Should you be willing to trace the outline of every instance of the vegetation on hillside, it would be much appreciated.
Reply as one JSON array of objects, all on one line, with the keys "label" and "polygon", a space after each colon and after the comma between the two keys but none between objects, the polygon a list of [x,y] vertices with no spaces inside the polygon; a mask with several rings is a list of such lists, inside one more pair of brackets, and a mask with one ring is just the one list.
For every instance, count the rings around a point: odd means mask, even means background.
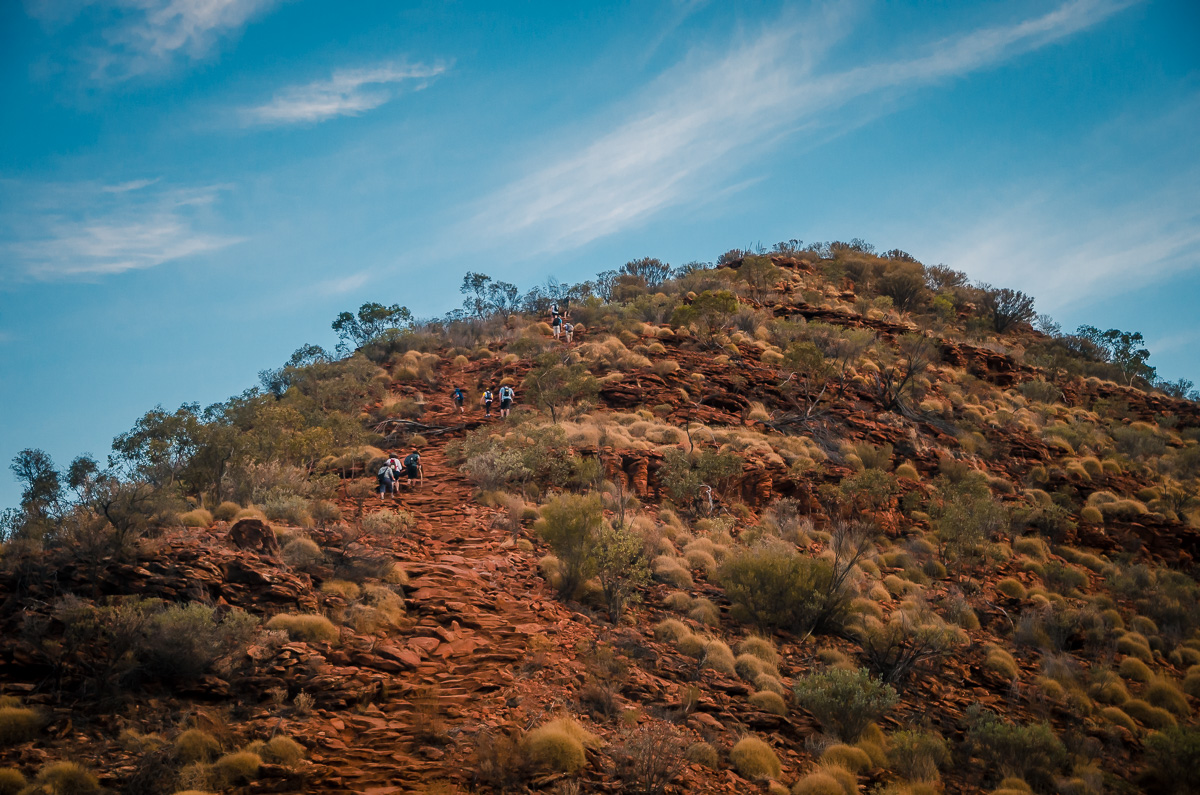
[{"label": "vegetation on hillside", "polygon": [[[407,630],[402,571],[382,555],[422,517],[366,507],[386,450],[439,449],[553,594],[606,633],[630,632],[659,650],[640,655],[596,645],[577,689],[562,696],[577,713],[476,740],[471,782],[499,790],[535,785],[547,771],[579,777],[590,765],[624,781],[630,791],[663,792],[682,776],[726,765],[744,779],[791,783],[793,792],[1020,791],[1087,793],[1141,788],[1187,792],[1200,737],[1193,717],[1200,692],[1200,404],[1190,381],[1161,382],[1139,333],[1085,326],[1066,334],[1022,292],[969,282],[964,274],[858,241],[805,245],[795,240],[675,268],[649,257],[572,286],[552,280],[527,292],[478,272],[463,277],[464,307],[439,318],[417,318],[404,306],[370,303],[336,318],[337,350],[307,344],[245,393],[208,407],[153,408],[115,442],[106,463],[82,455],[61,471],[41,450],[20,451],[11,466],[24,488],[21,504],[0,518],[0,601],[13,616],[31,579],[77,568],[94,589],[63,587],[39,613],[37,661],[55,692],[98,707],[149,693],[181,694],[216,677],[253,691],[257,664],[292,643],[332,648],[349,635],[400,636]],[[249,517],[274,524],[284,564],[320,590],[305,604],[214,606],[194,592],[161,599],[114,591],[102,571],[115,561],[133,566],[173,538]],[[139,750],[143,764],[156,753],[179,788],[228,788],[255,777],[270,752],[226,741],[197,751]],[[434,412],[455,385],[472,395],[507,384],[518,389],[518,408],[505,420]],[[739,737],[690,720],[705,688],[741,695]],[[640,703],[630,665],[695,682],[679,704]],[[0,704],[0,744],[37,743],[43,716],[20,704]],[[577,337],[567,345],[545,323],[553,304],[568,309]]]}]

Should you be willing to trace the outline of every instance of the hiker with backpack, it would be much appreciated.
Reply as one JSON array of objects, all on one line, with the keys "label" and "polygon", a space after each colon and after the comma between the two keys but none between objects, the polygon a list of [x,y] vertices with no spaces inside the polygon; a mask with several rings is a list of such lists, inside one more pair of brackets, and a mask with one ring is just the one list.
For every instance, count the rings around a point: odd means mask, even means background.
[{"label": "hiker with backpack", "polygon": [[568,323],[564,323],[563,330],[565,336],[565,340],[567,344],[571,344],[573,341],[574,324]]},{"label": "hiker with backpack", "polygon": [[515,398],[515,391],[509,385],[503,385],[499,391],[500,399],[500,413],[502,418],[508,418],[512,403]]},{"label": "hiker with backpack", "polygon": [[552,323],[553,335],[556,340],[560,339],[563,325],[563,319],[560,315],[556,313],[553,318]]},{"label": "hiker with backpack", "polygon": [[456,386],[453,392],[452,396],[454,404],[457,408],[461,416],[464,412],[464,405],[466,393],[461,387]]},{"label": "hiker with backpack", "polygon": [[387,462],[377,471],[377,489],[381,502],[386,501],[386,495],[394,492],[396,487],[396,480],[394,476],[394,470]]},{"label": "hiker with backpack", "polygon": [[493,395],[490,389],[485,389],[481,398],[481,403],[485,409],[485,417],[491,418],[491,409],[493,402]]},{"label": "hiker with backpack", "polygon": [[418,451],[414,450],[404,460],[404,465],[407,481],[406,485],[411,488],[414,480],[419,480],[423,485],[423,471],[420,461],[420,455]]}]

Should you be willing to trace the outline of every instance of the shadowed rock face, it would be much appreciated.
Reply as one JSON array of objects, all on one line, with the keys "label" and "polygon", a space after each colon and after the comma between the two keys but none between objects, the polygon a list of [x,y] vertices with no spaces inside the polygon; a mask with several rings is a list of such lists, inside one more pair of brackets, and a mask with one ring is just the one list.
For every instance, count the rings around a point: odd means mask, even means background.
[{"label": "shadowed rock face", "polygon": [[236,522],[230,530],[229,537],[231,543],[239,549],[258,550],[266,554],[278,554],[280,550],[278,541],[272,528],[262,520],[247,518]]}]

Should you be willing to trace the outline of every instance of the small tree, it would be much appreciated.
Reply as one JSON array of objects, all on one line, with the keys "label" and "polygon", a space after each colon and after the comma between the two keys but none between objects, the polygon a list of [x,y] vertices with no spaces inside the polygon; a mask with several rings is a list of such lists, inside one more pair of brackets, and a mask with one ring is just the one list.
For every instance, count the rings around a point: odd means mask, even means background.
[{"label": "small tree", "polygon": [[848,743],[854,743],[871,723],[882,717],[898,703],[898,695],[893,687],[873,678],[865,669],[847,670],[833,668],[810,674],[796,680],[794,690],[797,703],[810,712],[821,722],[823,728]]},{"label": "small tree", "polygon": [[562,580],[559,590],[561,597],[573,596],[582,583],[595,574],[597,561],[595,551],[598,534],[603,522],[602,504],[599,496],[564,494],[543,505],[537,528],[542,537],[550,544],[562,564]]},{"label": "small tree", "polygon": [[610,619],[614,624],[619,622],[626,604],[637,595],[637,589],[650,583],[650,570],[647,564],[643,539],[624,524],[614,526],[604,525],[596,534],[593,552],[597,571]]},{"label": "small tree", "polygon": [[738,299],[732,292],[725,290],[705,290],[689,303],[679,306],[674,312],[671,318],[671,324],[677,326],[693,326],[705,340],[710,340],[720,330],[725,328],[733,314],[738,310]]},{"label": "small tree", "polygon": [[652,290],[661,285],[669,276],[671,272],[671,266],[656,258],[648,257],[627,262],[621,270],[623,273],[641,278],[645,283],[646,287]]},{"label": "small tree", "polygon": [[967,710],[968,729],[967,738],[975,754],[985,762],[986,769],[1009,775],[1024,776],[1035,770],[1051,771],[1060,768],[1068,759],[1067,751],[1050,726],[1044,723],[1024,725],[1005,722],[995,714],[975,704]]},{"label": "small tree", "polygon": [[1128,332],[1113,328],[1103,331],[1089,325],[1083,325],[1077,329],[1076,336],[1093,344],[1101,351],[1104,359],[1116,365],[1127,385],[1132,385],[1137,379],[1152,384],[1156,377],[1156,369],[1147,363],[1151,353],[1145,348],[1143,335],[1139,332]]},{"label": "small tree", "polygon": [[919,264],[913,263],[890,268],[877,282],[877,288],[880,294],[890,297],[895,307],[902,311],[906,311],[920,304],[925,298],[927,291],[923,269]]},{"label": "small tree", "polygon": [[553,422],[557,423],[557,410],[561,408],[583,400],[595,399],[600,385],[584,364],[566,355],[551,351],[537,357],[535,367],[527,374],[523,385],[528,399],[537,405],[550,410]]},{"label": "small tree", "polygon": [[469,271],[464,277],[459,291],[467,297],[464,301],[464,309],[467,314],[479,319],[497,315],[506,318],[517,310],[520,303],[519,291],[516,286],[506,282],[493,280],[489,275]]},{"label": "small tree", "polygon": [[859,628],[856,635],[863,649],[864,656],[869,668],[885,682],[891,684],[903,682],[927,664],[938,660],[961,642],[959,631],[947,625],[935,616],[912,616],[902,611],[885,624],[867,623]]},{"label": "small tree", "polygon": [[21,508],[30,520],[38,523],[48,521],[57,514],[62,493],[61,478],[50,456],[40,449],[23,449],[13,459],[9,467],[20,482],[24,484],[21,500]]},{"label": "small tree", "polygon": [[987,284],[980,284],[978,288],[982,291],[981,305],[991,322],[996,333],[1002,333],[1020,323],[1032,321],[1036,316],[1033,298],[1022,292],[1006,288],[997,289]]},{"label": "small tree", "polygon": [[338,348],[360,347],[383,334],[387,329],[408,327],[413,319],[408,309],[397,304],[387,306],[377,303],[369,302],[363,304],[355,315],[348,312],[341,312],[332,324],[332,328],[338,335],[341,340]]},{"label": "small tree", "polygon": [[898,354],[875,375],[877,394],[884,410],[904,409],[903,400],[914,391],[916,378],[935,360],[937,349],[932,338],[920,333],[910,333],[902,336],[898,342]]}]

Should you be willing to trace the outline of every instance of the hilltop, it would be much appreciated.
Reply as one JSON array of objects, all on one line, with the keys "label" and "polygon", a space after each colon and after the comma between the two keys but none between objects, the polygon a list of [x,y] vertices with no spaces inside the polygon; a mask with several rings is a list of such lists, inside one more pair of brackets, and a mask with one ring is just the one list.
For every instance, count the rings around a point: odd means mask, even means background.
[{"label": "hilltop", "polygon": [[[1195,713],[1200,692],[1200,405],[1190,383],[1159,381],[1138,333],[1086,326],[1065,334],[1020,291],[970,284],[964,274],[856,241],[805,246],[794,240],[764,252],[728,251],[714,265],[639,259],[577,286],[552,282],[527,292],[474,272],[463,278],[464,309],[438,319],[416,319],[408,307],[371,303],[336,318],[337,352],[306,344],[255,388],[212,407],[155,408],[115,441],[108,466],[81,457],[61,471],[37,449],[13,461],[26,495],[0,526],[0,795],[19,792],[599,792],[857,793],[1194,792],[1200,749]],[[423,479],[381,500],[376,476],[390,453],[420,453]],[[517,391],[510,417],[498,417],[501,387]],[[498,393],[490,418],[479,402],[485,389]],[[467,393],[461,413],[450,396],[459,386]]]}]

